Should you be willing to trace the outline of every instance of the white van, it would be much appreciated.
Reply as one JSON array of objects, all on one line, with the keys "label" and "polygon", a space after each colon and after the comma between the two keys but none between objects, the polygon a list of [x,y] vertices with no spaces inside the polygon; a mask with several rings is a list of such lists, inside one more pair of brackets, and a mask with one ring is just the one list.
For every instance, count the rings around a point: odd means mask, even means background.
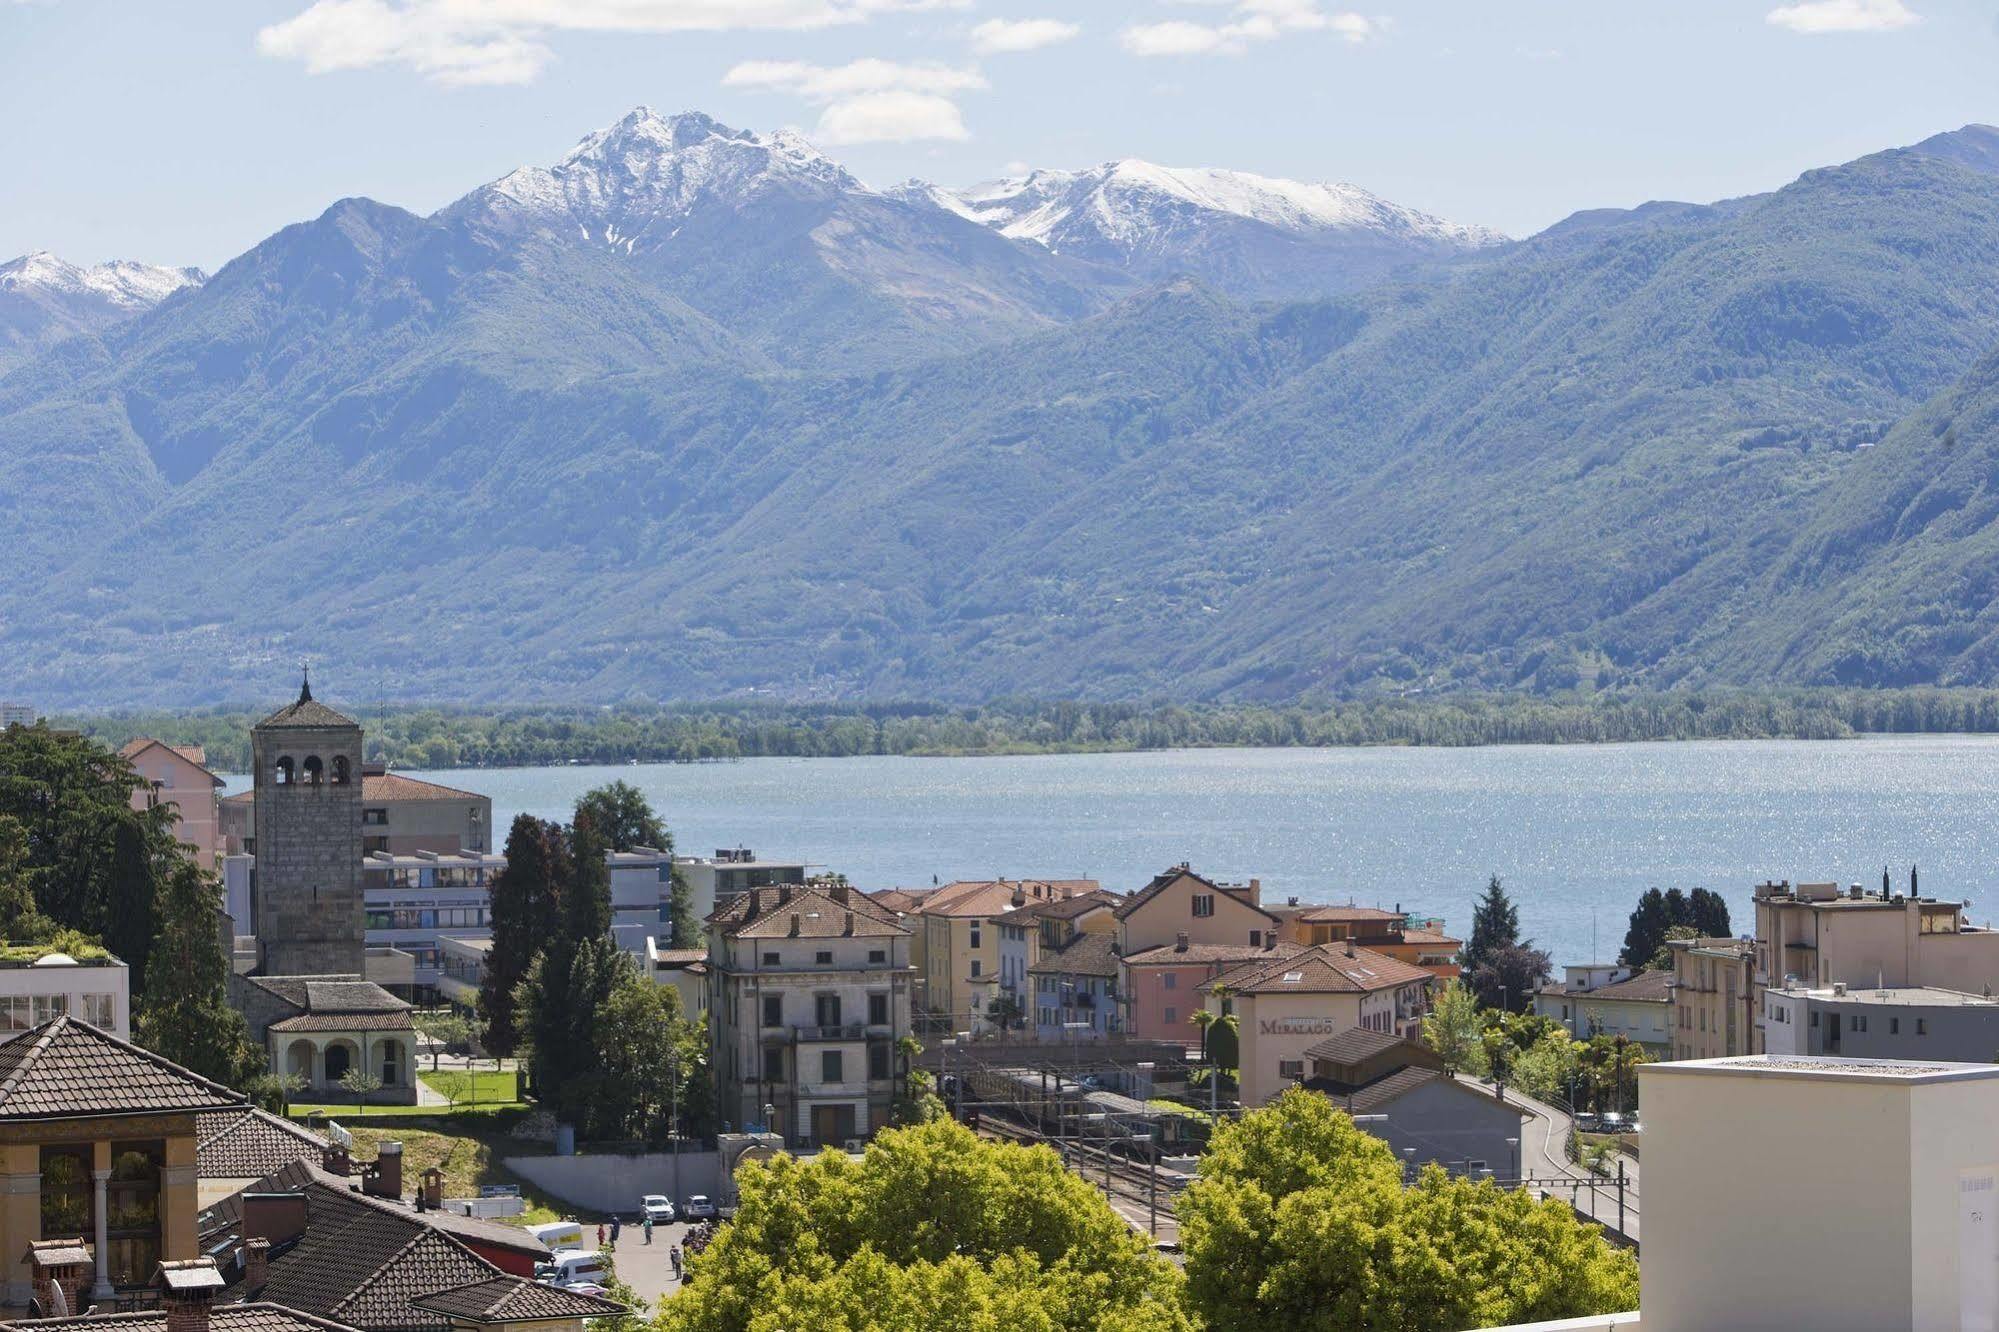
[{"label": "white van", "polygon": [[588,1286],[602,1288],[608,1277],[603,1255],[598,1250],[563,1249],[556,1252],[548,1263],[537,1267],[537,1278],[546,1284],[562,1288]]},{"label": "white van", "polygon": [[538,1224],[525,1227],[526,1231],[552,1250],[571,1249],[581,1249],[584,1242],[584,1231],[581,1223],[575,1220],[564,1220],[555,1222]]}]

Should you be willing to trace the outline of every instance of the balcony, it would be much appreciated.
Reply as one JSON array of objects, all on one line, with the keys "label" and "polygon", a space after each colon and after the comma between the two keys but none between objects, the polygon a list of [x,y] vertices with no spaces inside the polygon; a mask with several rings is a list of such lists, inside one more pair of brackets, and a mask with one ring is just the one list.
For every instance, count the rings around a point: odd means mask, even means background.
[{"label": "balcony", "polygon": [[801,1043],[828,1042],[850,1042],[864,1040],[867,1036],[867,1024],[858,1022],[838,1024],[798,1024],[790,1027],[790,1036]]}]

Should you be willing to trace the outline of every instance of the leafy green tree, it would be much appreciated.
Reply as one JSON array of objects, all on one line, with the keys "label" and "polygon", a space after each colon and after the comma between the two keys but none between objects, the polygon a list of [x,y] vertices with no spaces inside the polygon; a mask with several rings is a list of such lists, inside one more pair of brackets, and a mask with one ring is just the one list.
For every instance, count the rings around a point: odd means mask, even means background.
[{"label": "leafy green tree", "polygon": [[1569,1098],[1578,1073],[1578,1046],[1568,1032],[1558,1028],[1545,1034],[1532,1045],[1512,1058],[1512,1084],[1527,1095],[1543,1100],[1559,1099],[1565,1101]]},{"label": "leafy green tree", "polygon": [[138,1003],[133,1026],[139,1044],[194,1072],[230,1086],[243,1087],[265,1070],[266,1059],[250,1038],[245,1020],[227,1001],[226,989],[230,966],[218,933],[219,889],[212,877],[184,858],[174,864],[160,890],[161,931],[151,950],[154,961],[148,988]]},{"label": "leafy green tree", "polygon": [[741,1201],[735,1220],[693,1261],[686,1289],[660,1308],[660,1332],[751,1332],[785,1328],[832,1332],[930,1332],[934,1329],[1052,1332],[1193,1332],[1182,1302],[1179,1272],[1155,1255],[1092,1186],[1066,1170],[1051,1149],[985,1142],[954,1122],[942,1119],[879,1134],[859,1163],[835,1151],[800,1160],[785,1155],[746,1166],[738,1176]]},{"label": "leafy green tree", "polygon": [[338,1080],[341,1087],[355,1097],[357,1112],[365,1114],[365,1099],[383,1086],[381,1077],[357,1065],[348,1069]]},{"label": "leafy green tree", "polygon": [[530,1075],[536,1098],[559,1118],[587,1134],[604,1118],[595,1109],[610,1093],[605,1071],[598,1063],[597,1025],[599,1014],[611,996],[622,966],[631,965],[607,937],[577,942],[558,937],[536,957],[516,992],[515,1007],[525,1044],[520,1056]]},{"label": "leafy green tree", "polygon": [[0,939],[22,942],[37,942],[53,930],[53,925],[38,912],[29,875],[29,853],[26,829],[16,818],[0,814]]},{"label": "leafy green tree", "polygon": [[419,1017],[416,1025],[430,1039],[434,1073],[438,1070],[440,1057],[445,1048],[454,1045],[468,1045],[471,1038],[472,1023],[458,1013],[443,1013]]},{"label": "leafy green tree", "polygon": [[308,1085],[305,1076],[298,1072],[263,1072],[248,1079],[243,1089],[263,1108],[275,1114],[289,1114],[291,1099]]},{"label": "leafy green tree", "polygon": [[[698,1118],[700,1102],[713,1103],[713,1090],[706,1080],[705,1029],[685,1019],[678,991],[646,978],[623,953],[617,955],[612,989],[595,1022],[597,1095],[591,1107],[595,1134],[652,1141],[664,1138],[672,1127],[670,1116],[679,1111],[683,1119]],[[704,1047],[697,1059],[694,1049],[697,1042]]]},{"label": "leafy green tree", "polygon": [[174,861],[185,859],[185,850],[169,840],[142,815],[128,810],[126,816],[113,821],[110,854],[103,881],[104,895],[101,930],[105,946],[128,964],[129,985],[142,993],[147,985],[149,952],[158,929],[156,884]]},{"label": "leafy green tree", "polygon": [[1406,1189],[1393,1151],[1315,1093],[1293,1088],[1268,1106],[1216,1131],[1198,1179],[1179,1200],[1189,1306],[1212,1332],[1373,1332],[1432,1332],[1605,1313],[1637,1307],[1637,1264],[1559,1202],[1537,1203],[1525,1192],[1452,1178],[1433,1165]]},{"label": "leafy green tree", "polygon": [[1469,973],[1487,960],[1492,952],[1519,943],[1519,923],[1517,909],[1504,889],[1498,875],[1492,875],[1484,893],[1475,905],[1470,935],[1460,954],[1459,963],[1462,970]]},{"label": "leafy green tree", "polygon": [[1463,982],[1454,980],[1447,983],[1435,998],[1431,1011],[1422,1020],[1423,1041],[1440,1057],[1448,1071],[1483,1075],[1487,1070],[1482,1036],[1483,1026],[1476,998]]},{"label": "leafy green tree", "polygon": [[560,899],[561,917],[558,927],[564,939],[577,944],[608,938],[612,922],[609,869],[606,857],[610,849],[607,840],[587,811],[580,810],[569,834],[571,865]]},{"label": "leafy green tree", "polygon": [[681,870],[676,866],[672,869],[669,893],[669,918],[672,945],[681,948],[702,948],[706,946],[704,925],[697,913],[691,887]]},{"label": "leafy green tree", "polygon": [[515,993],[543,945],[556,935],[560,904],[569,871],[568,849],[560,826],[521,813],[512,823],[505,846],[507,867],[493,879],[490,891],[490,912],[493,940],[483,969],[478,1009],[486,1028],[485,1045],[497,1058],[513,1054],[522,1039],[515,1009]]},{"label": "leafy green tree", "polygon": [[1695,887],[1689,895],[1690,923],[1698,937],[1715,938],[1732,937],[1731,919],[1726,901],[1721,894],[1702,887]]},{"label": "leafy green tree", "polygon": [[1670,967],[1670,951],[1665,948],[1667,938],[1730,937],[1731,930],[1730,914],[1725,900],[1717,893],[1701,887],[1684,894],[1678,887],[1663,891],[1653,887],[1642,894],[1629,919],[1626,937],[1618,959],[1621,965],[1637,969]]},{"label": "leafy green tree", "polygon": [[1550,978],[1553,963],[1547,952],[1532,948],[1530,944],[1510,944],[1491,949],[1467,976],[1467,982],[1480,1004],[1518,1015],[1531,1007],[1534,993]]},{"label": "leafy green tree", "polygon": [[943,1100],[936,1094],[935,1082],[931,1074],[917,1066],[915,1061],[924,1047],[915,1036],[905,1036],[898,1039],[895,1046],[895,1056],[898,1073],[896,1094],[891,1106],[891,1118],[897,1126],[915,1125],[946,1117],[948,1112]]},{"label": "leafy green tree", "polygon": [[673,849],[671,835],[640,790],[626,781],[618,780],[592,789],[579,798],[574,813],[574,822],[589,821],[612,850],[622,852],[643,846],[669,852]]}]

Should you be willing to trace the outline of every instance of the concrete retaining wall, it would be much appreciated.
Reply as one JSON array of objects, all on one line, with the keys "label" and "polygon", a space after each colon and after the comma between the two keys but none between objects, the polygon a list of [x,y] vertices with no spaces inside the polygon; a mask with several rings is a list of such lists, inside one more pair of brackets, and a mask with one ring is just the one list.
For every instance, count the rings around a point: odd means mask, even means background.
[{"label": "concrete retaining wall", "polygon": [[680,1204],[689,1194],[702,1193],[714,1198],[722,1197],[720,1157],[716,1151],[682,1151],[678,1157],[678,1183],[674,1154],[661,1152],[584,1154],[568,1156],[527,1156],[505,1159],[506,1168],[585,1214],[617,1212],[629,1216],[637,1212],[642,1195],[661,1192]]}]

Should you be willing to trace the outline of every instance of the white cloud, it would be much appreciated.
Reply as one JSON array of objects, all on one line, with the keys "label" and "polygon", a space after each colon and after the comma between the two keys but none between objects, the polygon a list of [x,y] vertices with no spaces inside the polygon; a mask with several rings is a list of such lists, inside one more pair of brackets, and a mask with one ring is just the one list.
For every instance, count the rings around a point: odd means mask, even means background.
[{"label": "white cloud", "polygon": [[1077,37],[1081,30],[1078,24],[1056,19],[1036,18],[1015,20],[993,19],[982,22],[972,29],[971,35],[977,49],[985,53],[1024,52],[1062,43]]},{"label": "white cloud", "polygon": [[1801,0],[1770,11],[1765,18],[1768,23],[1802,33],[1866,32],[1899,30],[1920,22],[1920,17],[1901,0]]},{"label": "white cloud", "polygon": [[841,66],[823,66],[797,61],[751,61],[738,64],[724,75],[723,86],[787,93],[823,107],[812,139],[826,145],[927,140],[964,141],[969,135],[953,95],[987,88],[988,82],[978,70],[927,63],[906,64],[876,59],[860,59]]},{"label": "white cloud", "polygon": [[532,81],[553,56],[547,37],[560,31],[661,33],[689,31],[808,29],[860,22],[884,13],[964,8],[970,0],[314,0],[306,9],[257,33],[258,50],[268,56],[299,61],[312,73],[399,65],[446,84],[518,84]]},{"label": "white cloud", "polygon": [[1381,32],[1383,21],[1352,12],[1330,12],[1321,8],[1317,0],[1235,0],[1231,17],[1223,23],[1202,23],[1175,19],[1129,26],[1120,33],[1121,44],[1132,54],[1149,57],[1241,53],[1255,43],[1271,41],[1288,32],[1328,31],[1354,44],[1365,41]]}]

